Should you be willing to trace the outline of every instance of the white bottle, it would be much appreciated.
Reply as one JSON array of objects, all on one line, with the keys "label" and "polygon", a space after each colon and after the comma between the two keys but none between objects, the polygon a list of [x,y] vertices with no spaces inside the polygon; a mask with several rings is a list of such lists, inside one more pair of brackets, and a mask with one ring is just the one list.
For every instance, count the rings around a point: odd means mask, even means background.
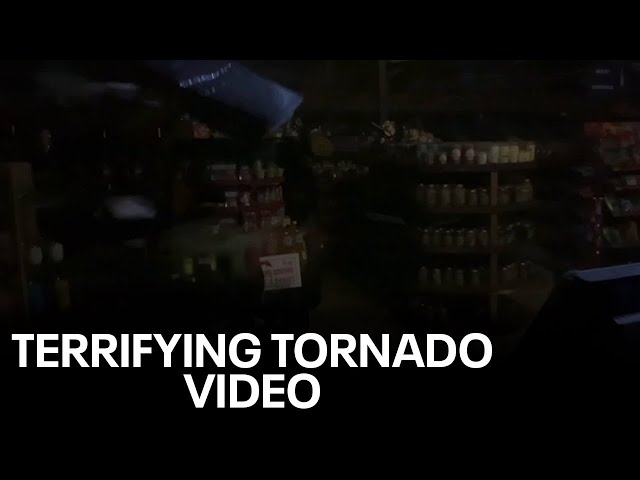
[{"label": "white bottle", "polygon": [[64,259],[64,252],[63,245],[59,243],[52,243],[49,248],[49,257],[52,262],[57,264],[62,262]]}]

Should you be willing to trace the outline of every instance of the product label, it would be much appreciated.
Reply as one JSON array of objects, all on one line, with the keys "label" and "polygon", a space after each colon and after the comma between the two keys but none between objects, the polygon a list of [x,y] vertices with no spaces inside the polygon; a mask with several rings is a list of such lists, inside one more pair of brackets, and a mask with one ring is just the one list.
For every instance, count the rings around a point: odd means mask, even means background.
[{"label": "product label", "polygon": [[260,258],[261,267],[264,277],[264,287],[265,291],[270,291],[294,288],[298,288],[302,286],[300,266],[300,258],[298,253],[289,254],[266,256]]}]

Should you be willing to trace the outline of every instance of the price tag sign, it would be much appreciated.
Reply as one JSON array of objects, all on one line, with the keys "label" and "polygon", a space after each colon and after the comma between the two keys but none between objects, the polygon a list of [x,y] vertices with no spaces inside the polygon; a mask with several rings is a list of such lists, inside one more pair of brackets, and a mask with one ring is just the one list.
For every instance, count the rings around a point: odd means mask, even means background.
[{"label": "price tag sign", "polygon": [[264,277],[264,291],[270,291],[294,288],[298,288],[302,286],[299,254],[295,253],[289,254],[266,256],[260,258],[261,267]]}]

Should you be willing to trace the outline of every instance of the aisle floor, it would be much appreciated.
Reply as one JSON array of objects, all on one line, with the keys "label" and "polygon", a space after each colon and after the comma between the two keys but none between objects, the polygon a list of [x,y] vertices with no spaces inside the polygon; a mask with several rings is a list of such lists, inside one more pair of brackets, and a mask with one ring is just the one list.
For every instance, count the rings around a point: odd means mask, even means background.
[{"label": "aisle floor", "polygon": [[332,267],[325,275],[323,287],[323,296],[321,304],[310,313],[310,325],[311,331],[322,333],[348,333],[352,334],[367,333],[401,333],[401,328],[390,316],[386,308],[377,301],[371,293],[367,292],[358,286],[352,281]]},{"label": "aisle floor", "polygon": [[[373,334],[389,333],[396,338],[404,333],[415,333],[406,330],[406,325],[393,315],[374,294],[364,288],[334,266],[330,266],[324,278],[322,303],[310,313],[310,330],[325,335],[333,333],[345,333],[356,335],[364,333]],[[512,329],[492,336],[495,358],[503,358],[511,355],[519,343],[524,333],[548,296],[553,284],[550,278],[545,288],[535,292],[525,292],[513,295],[512,299],[520,306],[521,317],[513,320]]]}]

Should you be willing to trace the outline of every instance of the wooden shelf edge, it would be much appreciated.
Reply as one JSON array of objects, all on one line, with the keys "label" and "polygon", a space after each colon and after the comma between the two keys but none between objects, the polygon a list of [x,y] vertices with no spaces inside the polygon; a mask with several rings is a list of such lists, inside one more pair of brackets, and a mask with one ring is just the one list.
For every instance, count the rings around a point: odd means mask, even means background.
[{"label": "wooden shelf edge", "polygon": [[426,248],[420,247],[419,251],[423,254],[427,254],[436,255],[440,254],[447,255],[487,255],[495,253],[499,253],[502,249],[501,247],[475,248],[460,248],[452,247],[430,248]]}]

